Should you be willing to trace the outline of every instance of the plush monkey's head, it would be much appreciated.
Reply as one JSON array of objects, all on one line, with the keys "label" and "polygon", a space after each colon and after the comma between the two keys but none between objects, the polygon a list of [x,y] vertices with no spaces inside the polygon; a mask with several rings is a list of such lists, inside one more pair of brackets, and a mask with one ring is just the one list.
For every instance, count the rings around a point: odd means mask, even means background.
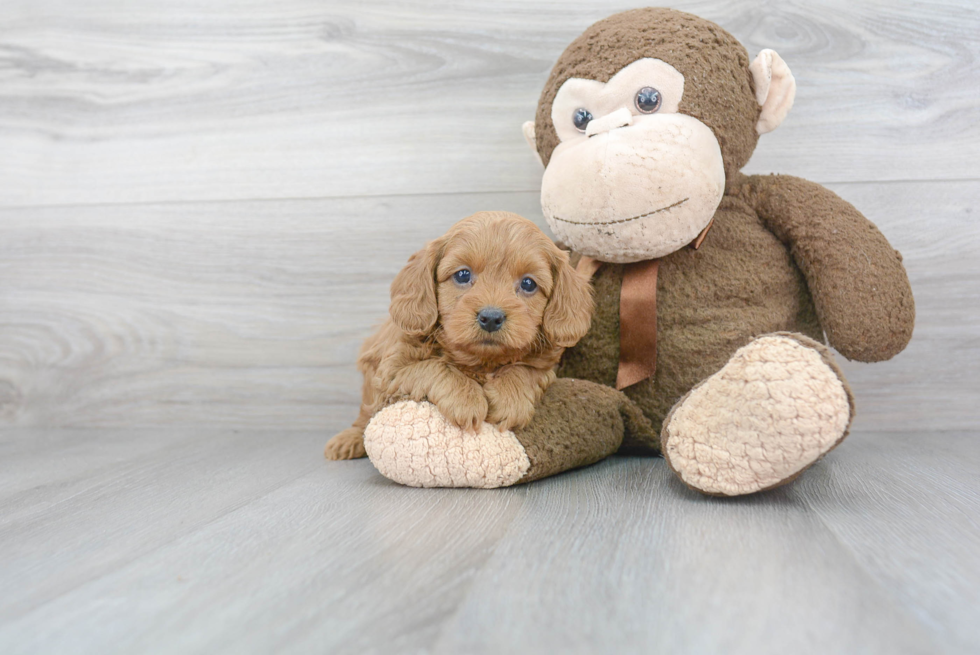
[{"label": "plush monkey's head", "polygon": [[603,261],[625,263],[660,257],[688,245],[709,224],[723,196],[726,180],[748,162],[760,134],[776,129],[791,107],[796,84],[787,66],[773,50],[763,50],[751,64],[745,49],[734,37],[710,21],[675,10],[652,8],[622,12],[592,25],[565,50],[554,67],[539,101],[535,122],[524,123],[524,134],[546,168],[542,183],[542,209],[557,239],[577,251]]}]

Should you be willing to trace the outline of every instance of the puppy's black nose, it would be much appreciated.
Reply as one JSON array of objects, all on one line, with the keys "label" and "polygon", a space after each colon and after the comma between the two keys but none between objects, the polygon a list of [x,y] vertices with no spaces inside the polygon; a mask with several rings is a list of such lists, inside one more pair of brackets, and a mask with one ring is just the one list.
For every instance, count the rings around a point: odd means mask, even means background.
[{"label": "puppy's black nose", "polygon": [[500,329],[506,318],[506,314],[498,308],[494,307],[485,307],[478,312],[477,317],[480,328],[488,332],[494,332]]}]

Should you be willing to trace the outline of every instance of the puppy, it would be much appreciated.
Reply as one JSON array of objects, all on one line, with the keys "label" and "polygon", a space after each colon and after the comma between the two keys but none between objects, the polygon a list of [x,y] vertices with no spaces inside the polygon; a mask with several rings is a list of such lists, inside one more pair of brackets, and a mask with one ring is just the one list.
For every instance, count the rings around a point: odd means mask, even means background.
[{"label": "puppy", "polygon": [[402,399],[432,401],[446,418],[466,430],[477,430],[485,420],[507,431],[529,424],[536,404],[555,377],[555,369],[564,349],[577,343],[589,329],[593,305],[590,282],[571,267],[567,256],[530,220],[505,212],[480,212],[457,223],[447,233],[413,255],[391,285],[390,318],[363,344],[357,366],[364,375],[361,411],[354,424],[331,439],[324,450],[328,459],[349,459],[365,456],[362,433],[372,416],[383,406]]}]

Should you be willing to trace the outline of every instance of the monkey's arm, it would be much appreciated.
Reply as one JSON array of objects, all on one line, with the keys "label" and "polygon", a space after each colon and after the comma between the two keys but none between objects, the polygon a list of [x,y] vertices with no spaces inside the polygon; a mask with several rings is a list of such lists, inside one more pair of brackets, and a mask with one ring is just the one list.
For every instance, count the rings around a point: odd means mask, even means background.
[{"label": "monkey's arm", "polygon": [[797,265],[803,273],[813,298],[818,316],[831,345],[849,359],[867,362],[887,360],[903,350],[911,338],[915,315],[914,301],[901,256],[888,242],[878,228],[847,202],[819,184],[790,175],[748,176],[742,190],[742,196],[754,207],[765,224],[790,250]]}]

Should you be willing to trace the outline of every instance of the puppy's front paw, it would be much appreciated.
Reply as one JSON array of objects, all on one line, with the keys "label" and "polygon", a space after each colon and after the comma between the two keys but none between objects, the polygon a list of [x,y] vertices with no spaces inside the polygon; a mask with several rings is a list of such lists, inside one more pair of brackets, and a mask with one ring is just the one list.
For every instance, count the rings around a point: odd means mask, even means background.
[{"label": "puppy's front paw", "polygon": [[465,430],[474,431],[479,431],[482,424],[486,421],[489,409],[488,401],[481,388],[477,383],[473,382],[457,389],[452,393],[437,399],[434,403],[442,414],[450,421]]},{"label": "puppy's front paw", "polygon": [[412,375],[411,371],[403,369],[395,373],[393,377],[388,383],[384,393],[389,402],[394,402],[404,400],[423,401],[426,397],[424,387],[418,383],[416,377]]},{"label": "puppy's front paw", "polygon": [[361,458],[365,457],[366,453],[363,440],[363,430],[353,427],[351,427],[339,433],[330,440],[326,445],[324,452],[326,458],[332,460],[343,460]]},{"label": "puppy's front paw", "polygon": [[487,420],[502,430],[513,430],[525,427],[530,423],[535,411],[535,406],[529,399],[521,397],[499,397],[490,396],[489,410]]},{"label": "puppy's front paw", "polygon": [[524,375],[511,371],[511,374],[492,378],[484,387],[484,392],[488,399],[489,405],[488,421],[503,430],[512,430],[525,427],[531,422],[535,412],[535,398],[533,382]]}]

